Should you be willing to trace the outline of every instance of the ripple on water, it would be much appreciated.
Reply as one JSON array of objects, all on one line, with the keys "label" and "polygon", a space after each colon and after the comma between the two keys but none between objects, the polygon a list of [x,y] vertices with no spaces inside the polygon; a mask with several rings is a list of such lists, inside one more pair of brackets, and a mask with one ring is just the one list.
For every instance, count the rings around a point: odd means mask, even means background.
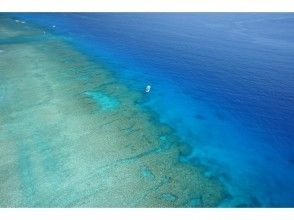
[{"label": "ripple on water", "polygon": [[196,114],[195,117],[197,120],[205,120],[206,118],[204,115],[200,114]]}]

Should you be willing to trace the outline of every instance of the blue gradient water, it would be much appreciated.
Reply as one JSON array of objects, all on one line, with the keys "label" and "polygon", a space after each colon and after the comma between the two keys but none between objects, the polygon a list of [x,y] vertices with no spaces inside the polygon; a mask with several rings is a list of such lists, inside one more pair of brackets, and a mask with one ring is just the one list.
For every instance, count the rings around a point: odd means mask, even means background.
[{"label": "blue gradient water", "polygon": [[150,84],[152,89],[146,100],[138,104],[150,109],[157,114],[161,122],[166,123],[173,127],[181,138],[191,146],[191,151],[181,157],[182,161],[205,165],[207,175],[218,176],[225,185],[232,196],[225,201],[222,206],[236,206],[240,205],[261,206],[294,206],[294,136],[294,14],[228,14],[200,13],[136,14],[95,13],[97,14],[19,14],[11,15],[39,25],[62,36],[79,50],[98,62],[102,62],[122,81],[135,90],[144,91],[146,85]]}]

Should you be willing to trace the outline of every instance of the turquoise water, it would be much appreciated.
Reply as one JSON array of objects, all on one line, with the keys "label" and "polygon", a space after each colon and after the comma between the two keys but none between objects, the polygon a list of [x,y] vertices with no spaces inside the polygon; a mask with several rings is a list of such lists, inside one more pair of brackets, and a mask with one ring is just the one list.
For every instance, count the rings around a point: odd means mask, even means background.
[{"label": "turquoise water", "polygon": [[[168,142],[177,145],[183,142],[188,146],[173,155],[179,164],[192,166],[201,173],[202,178],[207,178],[216,182],[217,187],[211,195],[216,195],[224,189],[224,193],[207,204],[205,197],[191,193],[181,202],[182,189],[173,185],[169,188],[177,192],[163,192],[155,197],[162,199],[151,203],[146,202],[144,206],[210,206],[239,206],[292,207],[294,190],[293,160],[294,156],[293,148],[294,96],[293,60],[294,50],[294,20],[293,14],[261,13],[250,14],[202,13],[162,14],[158,13],[110,14],[44,14],[11,14],[9,18],[25,20],[27,25],[38,25],[43,40],[43,31],[50,34],[50,38],[68,43],[72,50],[83,54],[89,61],[107,70],[107,74],[102,81],[92,82],[92,77],[99,76],[89,67],[79,67],[80,58],[66,60],[63,64],[74,71],[58,79],[67,85],[67,80],[74,78],[79,80],[85,85],[91,84],[91,88],[79,89],[84,101],[93,108],[88,112],[91,116],[97,112],[111,114],[111,119],[106,117],[105,125],[124,125],[114,116],[117,111],[129,117],[125,122],[124,135],[118,135],[127,139],[134,132],[147,132],[152,140],[155,134],[160,143]],[[138,123],[142,123],[141,114],[148,115],[146,120],[154,126],[166,126],[175,137],[171,138],[167,135],[157,131],[158,127],[151,134],[149,126],[138,127],[129,122],[130,117]],[[5,45],[17,42],[37,42],[41,39],[36,35],[19,38],[10,37],[0,40]],[[153,181],[158,178],[149,166],[141,165],[137,170],[144,180]],[[133,111],[120,111],[130,105],[140,109],[139,117],[134,117]],[[183,180],[178,186],[194,188],[194,181]],[[115,92],[117,84],[128,88],[129,93]],[[154,150],[148,151],[147,155],[170,148],[168,144]],[[151,93],[144,94],[144,90],[147,85],[152,85]],[[135,148],[134,144],[125,143],[129,151]],[[145,143],[144,139],[136,137],[136,143]],[[167,174],[154,165],[162,177]],[[176,172],[176,168],[171,166],[169,172]],[[142,194],[148,195],[147,186]],[[166,201],[165,205],[157,201]],[[210,191],[202,188],[201,192]],[[115,156],[120,154],[118,148]],[[162,178],[163,183],[168,179]]]},{"label": "turquoise water", "polygon": [[[133,91],[123,84],[107,69],[101,63],[95,62],[75,49],[61,36],[52,34],[32,24],[18,22],[6,15],[0,15],[0,47],[2,51],[0,62],[0,89],[1,93],[0,106],[0,207],[191,207],[216,207],[227,194],[218,179],[205,177],[201,168],[179,161],[179,153],[187,151],[188,146],[182,142],[171,127],[158,121],[151,112],[144,110],[137,104],[146,98],[145,94]],[[194,199],[201,199],[201,203],[193,204]]]}]

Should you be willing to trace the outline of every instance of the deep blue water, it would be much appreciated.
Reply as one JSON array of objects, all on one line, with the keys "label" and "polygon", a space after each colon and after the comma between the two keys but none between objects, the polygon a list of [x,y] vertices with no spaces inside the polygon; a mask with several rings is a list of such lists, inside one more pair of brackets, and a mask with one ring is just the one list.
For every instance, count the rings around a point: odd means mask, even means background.
[{"label": "deep blue water", "polygon": [[294,14],[261,13],[253,14],[177,13],[146,13],[121,14],[113,13],[97,13],[95,14],[22,14],[12,15],[42,26],[62,36],[82,52],[103,63],[126,84],[134,90],[143,91],[146,85],[150,84],[153,88],[147,99],[139,105],[151,108],[159,117],[160,121],[173,127],[181,138],[191,146],[191,152],[181,156],[181,160],[204,165],[207,170],[205,174],[219,177],[232,195],[222,206],[235,206],[245,204],[253,206],[294,206],[294,52]]}]

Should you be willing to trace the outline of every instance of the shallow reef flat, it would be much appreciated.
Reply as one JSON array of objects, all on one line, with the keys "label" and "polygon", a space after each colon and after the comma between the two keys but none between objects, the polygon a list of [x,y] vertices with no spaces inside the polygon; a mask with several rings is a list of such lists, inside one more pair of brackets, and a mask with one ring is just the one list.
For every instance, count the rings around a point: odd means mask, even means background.
[{"label": "shallow reef flat", "polygon": [[0,185],[0,207],[213,207],[218,205],[227,194],[217,179],[205,177],[201,168],[180,161],[180,156],[190,149],[179,140],[172,129],[165,125],[157,122],[156,115],[149,111],[142,109],[137,103],[144,98],[144,93],[140,94],[129,89],[118,80],[102,65],[79,52],[63,39],[32,25],[21,23],[0,15]]}]

